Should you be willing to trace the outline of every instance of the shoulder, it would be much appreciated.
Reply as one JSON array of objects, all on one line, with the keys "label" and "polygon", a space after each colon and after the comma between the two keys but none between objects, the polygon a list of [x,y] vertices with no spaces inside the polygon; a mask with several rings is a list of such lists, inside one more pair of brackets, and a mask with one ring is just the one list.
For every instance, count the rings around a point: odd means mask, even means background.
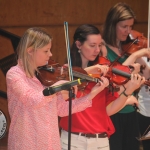
[{"label": "shoulder", "polygon": [[13,78],[17,78],[21,76],[25,76],[25,74],[23,70],[17,65],[12,67],[7,71],[6,75],[6,79]]},{"label": "shoulder", "polygon": [[20,65],[17,65],[12,67],[8,70],[7,74],[14,72],[14,73],[17,72],[23,72],[23,70],[18,66]]},{"label": "shoulder", "polygon": [[106,46],[107,51],[110,51],[111,53],[112,49],[107,45]]}]

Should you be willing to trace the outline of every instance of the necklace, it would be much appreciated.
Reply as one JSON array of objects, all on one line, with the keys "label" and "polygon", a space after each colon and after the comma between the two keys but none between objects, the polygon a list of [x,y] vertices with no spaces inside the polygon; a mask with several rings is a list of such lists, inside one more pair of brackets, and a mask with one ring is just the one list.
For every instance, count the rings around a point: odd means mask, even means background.
[{"label": "necklace", "polygon": [[118,49],[121,55],[122,52],[121,43],[119,43]]}]

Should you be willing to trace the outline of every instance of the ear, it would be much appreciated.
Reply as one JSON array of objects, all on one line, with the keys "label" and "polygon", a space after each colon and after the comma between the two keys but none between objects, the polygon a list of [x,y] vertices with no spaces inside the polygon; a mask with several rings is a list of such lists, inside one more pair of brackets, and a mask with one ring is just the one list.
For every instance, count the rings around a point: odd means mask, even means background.
[{"label": "ear", "polygon": [[81,48],[82,45],[80,41],[76,41],[75,43],[78,49],[82,49]]},{"label": "ear", "polygon": [[33,49],[34,48],[31,47],[27,48],[27,53],[30,55],[34,54],[33,53]]}]

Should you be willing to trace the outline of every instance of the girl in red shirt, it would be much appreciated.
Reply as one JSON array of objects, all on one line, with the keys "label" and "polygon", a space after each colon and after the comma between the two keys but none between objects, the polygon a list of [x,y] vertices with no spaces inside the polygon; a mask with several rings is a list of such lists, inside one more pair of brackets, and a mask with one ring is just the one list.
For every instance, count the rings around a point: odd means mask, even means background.
[{"label": "girl in red shirt", "polygon": [[[113,94],[107,89],[109,88],[104,88],[100,93],[93,98],[92,102],[92,107],[87,108],[83,111],[76,113],[72,115],[71,141],[71,150],[77,149],[84,150],[91,150],[98,149],[109,150],[109,144],[108,139],[115,131],[114,127],[111,121],[109,116],[119,111],[124,105],[128,104],[137,103],[134,99],[128,99],[128,96],[146,80],[137,74],[132,74],[131,79],[126,85],[126,89],[120,88],[121,93],[119,97],[118,92]],[[92,25],[86,24],[77,28],[74,35],[74,40],[71,49],[71,56],[72,66],[76,66],[81,67],[89,73],[93,74],[97,71],[95,65],[92,64],[97,61],[102,45],[102,39],[99,29]],[[68,150],[68,117],[63,117],[60,121],[60,125],[62,129],[61,138],[62,150]],[[91,89],[95,83],[89,83],[86,87],[83,93],[79,91],[76,97],[79,97],[84,94],[89,93]],[[107,70],[106,66],[100,66],[104,73],[105,68]]]}]

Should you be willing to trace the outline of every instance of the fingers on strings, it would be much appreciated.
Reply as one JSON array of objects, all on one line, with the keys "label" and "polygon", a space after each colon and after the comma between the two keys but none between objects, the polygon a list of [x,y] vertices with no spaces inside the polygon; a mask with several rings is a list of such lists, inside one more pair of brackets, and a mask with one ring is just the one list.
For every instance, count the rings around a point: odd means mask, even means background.
[{"label": "fingers on strings", "polygon": [[143,77],[138,74],[131,74],[131,80],[137,82],[137,84],[143,84],[145,81],[145,77]]}]

